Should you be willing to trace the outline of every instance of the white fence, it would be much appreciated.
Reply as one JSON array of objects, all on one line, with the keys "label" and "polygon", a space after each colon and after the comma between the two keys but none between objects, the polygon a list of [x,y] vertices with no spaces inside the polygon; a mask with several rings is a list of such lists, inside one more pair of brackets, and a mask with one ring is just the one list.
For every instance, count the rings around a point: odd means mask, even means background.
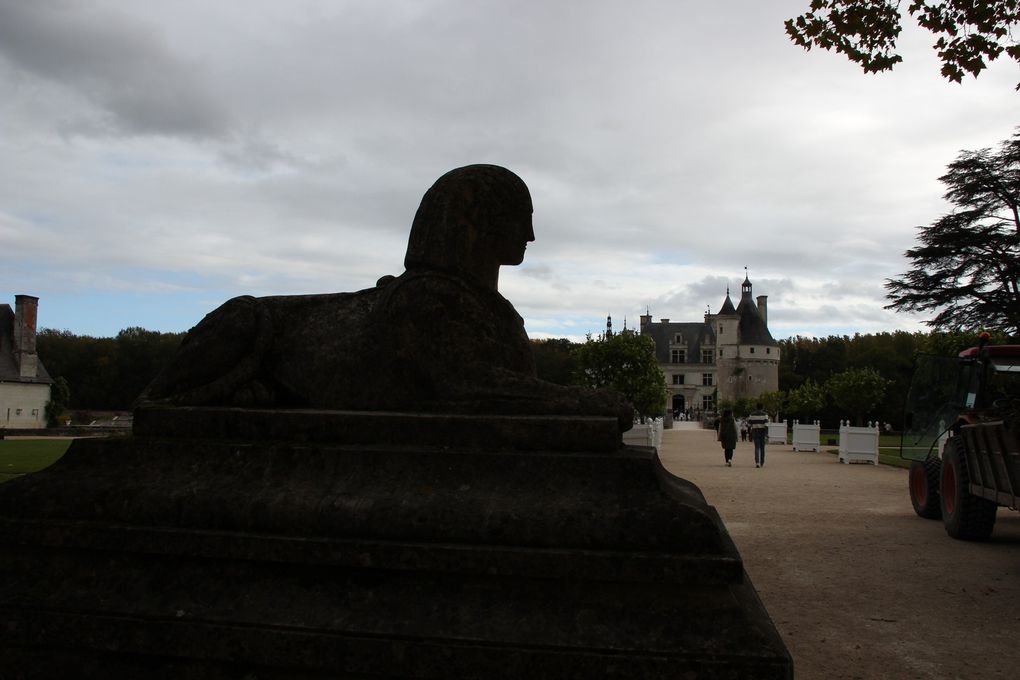
[{"label": "white fence", "polygon": [[841,463],[867,463],[878,464],[879,437],[879,428],[877,423],[871,423],[864,427],[851,427],[848,421],[841,421],[839,433],[839,451],[838,456]]},{"label": "white fence", "polygon": [[651,446],[658,450],[661,446],[663,426],[663,421],[660,419],[652,419],[643,424],[635,423],[631,429],[623,433],[623,442],[626,445],[641,446]]},{"label": "white fence", "polygon": [[794,451],[806,451],[810,450],[816,452],[820,450],[820,424],[818,420],[813,423],[800,423],[796,419],[793,424],[792,445]]},{"label": "white fence", "polygon": [[787,440],[787,421],[782,421],[780,422],[770,422],[767,424],[768,428],[768,444],[786,444]]}]

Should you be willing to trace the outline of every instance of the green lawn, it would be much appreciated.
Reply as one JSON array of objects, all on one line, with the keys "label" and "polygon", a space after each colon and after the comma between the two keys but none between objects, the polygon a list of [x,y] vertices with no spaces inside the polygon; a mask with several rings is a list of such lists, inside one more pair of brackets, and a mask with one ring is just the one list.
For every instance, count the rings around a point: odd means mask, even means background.
[{"label": "green lawn", "polygon": [[70,445],[71,439],[6,439],[0,441],[0,482],[6,481],[23,474],[40,470],[50,465],[61,457]]}]

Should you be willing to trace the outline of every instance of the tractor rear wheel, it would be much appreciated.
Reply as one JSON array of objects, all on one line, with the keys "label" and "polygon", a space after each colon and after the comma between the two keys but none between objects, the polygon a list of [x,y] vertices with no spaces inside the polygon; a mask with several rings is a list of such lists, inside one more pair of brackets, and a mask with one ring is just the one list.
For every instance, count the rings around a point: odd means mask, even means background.
[{"label": "tractor rear wheel", "polygon": [[942,516],[947,533],[952,537],[963,540],[986,540],[990,535],[994,526],[997,508],[996,504],[970,493],[969,488],[970,482],[966,459],[959,437],[951,437],[946,443],[943,453],[940,489]]},{"label": "tractor rear wheel", "polygon": [[941,461],[937,458],[928,458],[923,461],[912,461],[909,470],[909,489],[911,501],[915,512],[920,517],[930,519],[939,519],[942,515],[939,486],[941,467]]}]

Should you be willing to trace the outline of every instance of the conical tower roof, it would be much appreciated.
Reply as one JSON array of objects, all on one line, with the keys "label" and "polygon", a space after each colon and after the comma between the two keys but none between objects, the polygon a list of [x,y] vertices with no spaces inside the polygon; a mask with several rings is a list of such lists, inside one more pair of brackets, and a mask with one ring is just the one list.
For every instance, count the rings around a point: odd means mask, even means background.
[{"label": "conical tower roof", "polygon": [[740,344],[749,344],[778,346],[778,344],[771,335],[752,297],[752,285],[746,275],[742,287],[741,299],[736,309],[736,313],[739,317],[738,328],[738,336]]},{"label": "conical tower roof", "polygon": [[729,288],[727,286],[726,297],[723,304],[718,313],[720,315],[736,315],[736,309],[735,309],[730,296]]}]

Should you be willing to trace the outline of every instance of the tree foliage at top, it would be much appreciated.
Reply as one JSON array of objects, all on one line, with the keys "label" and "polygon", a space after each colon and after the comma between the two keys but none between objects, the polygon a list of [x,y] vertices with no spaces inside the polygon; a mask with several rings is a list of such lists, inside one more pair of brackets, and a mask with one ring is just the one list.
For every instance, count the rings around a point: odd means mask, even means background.
[{"label": "tree foliage at top", "polygon": [[76,335],[68,331],[42,329],[37,336],[37,350],[40,358],[53,378],[65,380],[70,392],[68,401],[61,406],[74,409],[123,410],[131,408],[134,401],[177,349],[184,334],[164,333],[134,327],[121,330],[115,338],[100,338]]},{"label": "tree foliage at top", "polygon": [[[943,0],[935,2],[911,0],[905,10],[922,27],[937,37],[934,47],[942,63],[941,75],[952,82],[961,82],[966,73],[975,77],[1003,53],[1020,64],[1020,46],[1010,31],[1020,22],[1020,0]],[[903,59],[896,51],[896,42],[902,30],[903,12],[899,0],[812,0],[808,12],[785,22],[786,31],[792,41],[808,50],[815,46],[841,53],[870,73],[890,70]]]},{"label": "tree foliage at top", "polygon": [[949,330],[987,329],[1020,335],[1020,167],[1020,132],[994,150],[962,151],[940,179],[948,188],[944,197],[957,208],[928,226],[919,228],[918,246],[905,252],[913,267],[903,277],[886,281],[887,296],[892,302],[886,308],[908,311],[934,312],[935,316],[925,323],[936,329]]},{"label": "tree foliage at top", "polygon": [[890,383],[879,372],[872,368],[853,368],[832,376],[826,383],[825,389],[832,397],[838,407],[852,415],[856,425],[862,425],[864,417],[875,409],[881,402]]},{"label": "tree foliage at top", "polygon": [[575,344],[566,338],[559,339],[534,339],[530,340],[532,351],[536,366],[537,378],[561,385],[572,385],[577,371],[577,361],[574,350]]},{"label": "tree foliage at top", "polygon": [[804,422],[809,422],[819,415],[825,404],[826,394],[824,388],[809,378],[804,383],[788,392],[785,403],[786,410],[796,418]]},{"label": "tree foliage at top", "polygon": [[575,378],[578,384],[593,388],[607,388],[622,394],[641,416],[657,416],[663,413],[667,396],[664,376],[655,359],[655,343],[649,336],[643,336],[630,331],[619,333],[597,338],[588,335],[586,342],[575,348],[578,368]]}]

